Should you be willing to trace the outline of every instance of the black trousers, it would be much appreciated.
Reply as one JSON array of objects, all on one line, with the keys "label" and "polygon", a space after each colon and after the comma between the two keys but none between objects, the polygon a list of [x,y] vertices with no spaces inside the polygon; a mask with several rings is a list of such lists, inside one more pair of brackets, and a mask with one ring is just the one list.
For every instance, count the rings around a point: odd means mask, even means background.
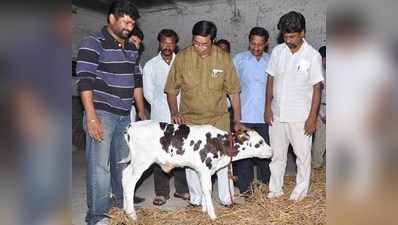
[{"label": "black trousers", "polygon": [[[257,179],[261,182],[265,184],[269,184],[270,175],[270,171],[269,167],[270,159],[249,158],[234,162],[236,168],[235,173],[238,179],[237,181],[238,187],[241,193],[248,191],[250,187],[250,185],[253,181],[254,177],[254,165],[256,165],[257,171]],[[260,134],[265,140],[268,145],[269,143],[269,132],[268,125],[264,123],[245,123],[244,125],[249,128],[254,130]]]},{"label": "black trousers", "polygon": [[171,171],[170,174],[164,173],[161,169],[159,165],[155,164],[153,168],[154,179],[155,193],[158,196],[169,196],[170,194],[170,186],[169,184],[170,178],[173,174],[174,176],[174,180],[175,188],[177,193],[189,193],[188,187],[186,179],[185,168],[176,168]]}]

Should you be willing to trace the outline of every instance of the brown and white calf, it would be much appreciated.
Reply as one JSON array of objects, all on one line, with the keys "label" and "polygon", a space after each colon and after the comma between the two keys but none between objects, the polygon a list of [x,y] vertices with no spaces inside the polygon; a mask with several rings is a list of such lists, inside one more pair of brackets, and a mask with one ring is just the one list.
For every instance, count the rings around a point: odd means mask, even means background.
[{"label": "brown and white calf", "polygon": [[[124,160],[128,165],[123,171],[123,175],[122,179],[124,194],[124,209],[127,214],[136,219],[136,213],[134,207],[134,193],[136,184],[143,172],[149,168],[153,163],[157,163],[166,173],[176,167],[189,167],[198,172],[201,182],[205,203],[202,207],[202,211],[207,212],[211,219],[215,219],[216,217],[211,197],[212,188],[211,177],[217,170],[227,166],[230,161],[230,157],[226,154],[230,144],[229,143],[228,133],[209,125],[183,125],[161,123],[147,120],[133,123],[129,126],[125,135],[126,140],[130,149],[130,154],[128,159]],[[257,132],[249,130],[238,135],[234,138],[235,156],[231,159],[234,161],[242,159],[254,157],[263,158],[270,158],[272,154],[270,148],[263,139]]]}]

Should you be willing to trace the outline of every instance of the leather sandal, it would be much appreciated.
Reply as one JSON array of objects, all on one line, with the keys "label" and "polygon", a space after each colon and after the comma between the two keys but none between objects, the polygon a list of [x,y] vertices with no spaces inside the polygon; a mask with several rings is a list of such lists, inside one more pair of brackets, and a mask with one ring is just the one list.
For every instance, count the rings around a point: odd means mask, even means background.
[{"label": "leather sandal", "polygon": [[188,193],[179,193],[175,192],[174,195],[175,198],[180,198],[184,200],[189,200],[190,198],[190,194]]}]

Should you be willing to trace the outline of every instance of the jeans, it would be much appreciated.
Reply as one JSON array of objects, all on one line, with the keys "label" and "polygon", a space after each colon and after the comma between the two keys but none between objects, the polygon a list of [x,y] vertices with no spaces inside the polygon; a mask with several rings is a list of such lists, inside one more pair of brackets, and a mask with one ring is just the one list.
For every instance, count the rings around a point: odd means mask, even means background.
[{"label": "jeans", "polygon": [[[153,171],[154,177],[155,194],[158,196],[169,196],[170,192],[170,188],[169,181],[171,175],[164,173],[158,165],[154,165]],[[187,183],[186,177],[185,168],[176,168],[169,172],[174,174],[174,181],[176,193],[189,193]]]},{"label": "jeans", "polygon": [[[237,183],[241,194],[243,193],[249,190],[249,189],[254,177],[253,166],[256,165],[257,169],[257,179],[263,183],[268,184],[270,177],[270,169],[269,167],[270,159],[249,158],[234,162],[236,169],[236,175],[238,179]],[[269,144],[269,138],[268,125],[261,123],[245,123],[244,125],[248,128],[252,129],[259,133],[263,137],[267,144]]]},{"label": "jeans", "polygon": [[86,218],[87,225],[93,225],[100,220],[105,217],[105,215],[112,206],[112,196],[114,196],[115,206],[122,208],[123,206],[123,192],[121,179],[122,177],[122,171],[126,165],[118,163],[121,159],[128,157],[129,148],[124,138],[124,134],[128,125],[130,124],[130,115],[123,116],[104,111],[98,110],[96,112],[98,118],[101,122],[104,130],[104,139],[101,141],[97,141],[93,139],[88,135],[88,131],[86,125],[86,116],[84,116],[84,127],[86,131],[86,144],[87,178],[87,202],[88,210]]}]

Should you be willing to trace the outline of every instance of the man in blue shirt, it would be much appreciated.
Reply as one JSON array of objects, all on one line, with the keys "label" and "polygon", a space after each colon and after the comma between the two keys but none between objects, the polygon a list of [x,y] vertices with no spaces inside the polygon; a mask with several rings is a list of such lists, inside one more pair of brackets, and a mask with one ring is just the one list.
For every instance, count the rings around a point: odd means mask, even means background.
[{"label": "man in blue shirt", "polygon": [[[241,122],[247,127],[255,130],[269,143],[268,125],[264,121],[264,111],[266,87],[267,76],[266,71],[270,56],[264,51],[268,44],[269,34],[267,30],[261,27],[255,27],[251,29],[249,36],[249,50],[236,54],[233,60],[236,70],[240,78],[241,86],[241,92],[240,96],[242,113]],[[253,180],[253,165],[257,165],[257,177],[259,181],[267,184],[270,178],[269,159],[261,159],[254,158],[237,161],[236,164],[236,174],[238,178],[238,186],[242,195],[245,196],[249,196],[250,184]]]},{"label": "man in blue shirt", "polygon": [[145,119],[143,99],[137,100],[137,93],[142,93],[143,80],[138,62],[139,56],[138,50],[132,45],[127,40],[139,16],[137,8],[128,0],[116,0],[111,3],[107,17],[108,23],[99,33],[90,35],[84,39],[78,53],[76,71],[79,81],[78,85],[82,102],[84,107],[84,126],[86,133],[87,189],[87,205],[88,209],[86,220],[88,225],[106,224],[106,214],[112,206],[111,193],[115,198],[116,207],[123,208],[122,172],[125,165],[118,162],[127,156],[129,150],[123,134],[130,123],[130,111],[134,97],[141,119]]}]

